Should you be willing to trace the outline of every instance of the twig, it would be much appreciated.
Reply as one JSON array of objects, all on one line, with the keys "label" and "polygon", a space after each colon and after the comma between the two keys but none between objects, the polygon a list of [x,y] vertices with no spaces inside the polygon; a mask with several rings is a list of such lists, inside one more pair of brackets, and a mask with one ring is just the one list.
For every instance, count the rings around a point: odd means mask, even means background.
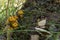
[{"label": "twig", "polygon": [[11,36],[12,30],[8,29],[7,32],[7,40],[10,40],[11,38]]},{"label": "twig", "polygon": [[6,20],[8,16],[8,10],[9,4],[9,0],[8,1],[6,11]]},{"label": "twig", "polygon": [[[8,16],[8,14],[9,2],[11,0],[8,0],[6,12],[6,20]],[[11,38],[10,34],[11,34],[9,29],[8,31],[7,29],[7,40],[10,40],[10,36]]]}]

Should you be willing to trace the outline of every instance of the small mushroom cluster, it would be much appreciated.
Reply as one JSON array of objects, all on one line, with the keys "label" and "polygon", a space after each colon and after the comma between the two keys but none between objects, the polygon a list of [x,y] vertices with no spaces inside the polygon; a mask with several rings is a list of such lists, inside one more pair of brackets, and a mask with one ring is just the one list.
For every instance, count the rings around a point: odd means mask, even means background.
[{"label": "small mushroom cluster", "polygon": [[17,29],[19,25],[18,22],[19,16],[21,19],[24,13],[23,10],[18,10],[17,15],[13,16],[11,16],[7,19],[6,24],[6,25],[10,25],[9,26],[8,30],[9,29],[13,28],[11,29]]}]

